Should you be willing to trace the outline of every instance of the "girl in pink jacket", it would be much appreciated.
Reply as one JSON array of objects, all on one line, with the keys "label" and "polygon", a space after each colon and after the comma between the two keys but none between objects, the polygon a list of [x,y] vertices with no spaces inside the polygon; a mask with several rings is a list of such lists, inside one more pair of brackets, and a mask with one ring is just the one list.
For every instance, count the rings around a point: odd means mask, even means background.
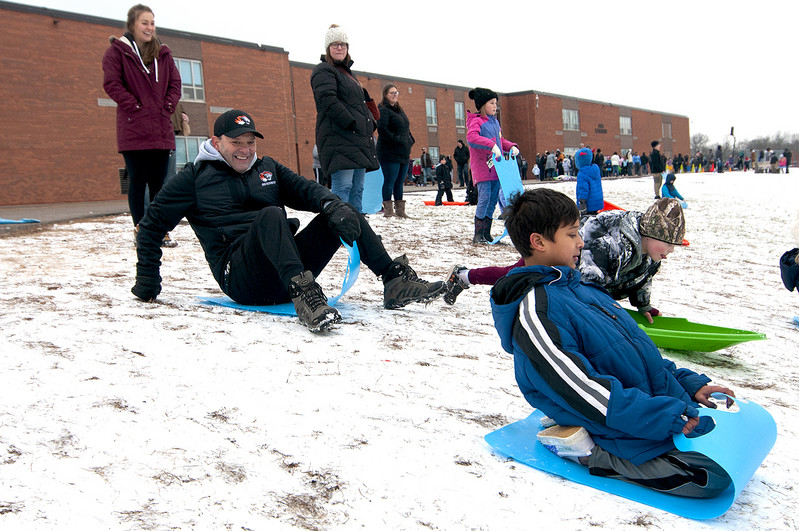
[{"label": "girl in pink jacket", "polygon": [[503,138],[499,122],[496,117],[498,95],[490,89],[477,87],[469,92],[470,99],[474,100],[478,113],[467,113],[467,140],[469,148],[473,181],[478,188],[478,202],[475,214],[475,231],[473,244],[485,244],[492,240],[490,233],[493,213],[499,197],[500,187],[497,173],[493,166],[495,158],[502,157],[505,152],[515,157],[519,152],[517,145]]}]

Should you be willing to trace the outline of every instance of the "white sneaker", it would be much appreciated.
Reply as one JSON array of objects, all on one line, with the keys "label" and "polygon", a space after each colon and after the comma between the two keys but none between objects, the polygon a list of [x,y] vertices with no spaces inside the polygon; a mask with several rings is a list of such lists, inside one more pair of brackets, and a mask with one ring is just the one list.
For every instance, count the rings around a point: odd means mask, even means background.
[{"label": "white sneaker", "polygon": [[585,428],[577,426],[566,426],[555,425],[538,432],[537,437],[540,443],[560,457],[586,457],[591,455],[591,451],[595,445],[589,434]]}]

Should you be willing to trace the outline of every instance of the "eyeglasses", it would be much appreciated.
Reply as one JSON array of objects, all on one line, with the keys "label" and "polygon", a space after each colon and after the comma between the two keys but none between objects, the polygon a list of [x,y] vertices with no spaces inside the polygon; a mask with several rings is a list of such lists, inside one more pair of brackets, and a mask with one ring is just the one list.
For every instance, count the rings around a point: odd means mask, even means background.
[{"label": "eyeglasses", "polygon": [[399,93],[399,91],[390,91],[386,94],[391,95],[398,95]]},{"label": "eyeglasses", "polygon": [[335,43],[331,43],[330,47],[333,48],[339,48],[341,49],[349,47],[347,43],[339,42],[333,42]]}]

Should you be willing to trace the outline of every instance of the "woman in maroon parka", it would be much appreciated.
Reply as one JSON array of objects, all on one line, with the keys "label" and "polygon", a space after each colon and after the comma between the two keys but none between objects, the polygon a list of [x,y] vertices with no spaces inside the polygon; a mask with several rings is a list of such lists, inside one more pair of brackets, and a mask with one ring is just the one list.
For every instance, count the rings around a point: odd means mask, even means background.
[{"label": "woman in maroon parka", "polygon": [[[109,37],[111,44],[103,57],[104,89],[117,104],[117,135],[118,151],[123,155],[129,179],[128,202],[134,225],[138,225],[144,214],[144,188],[148,185],[151,202],[160,189],[167,174],[170,150],[176,149],[171,117],[181,96],[181,80],[169,48],[161,43],[156,36],[153,11],[148,7],[137,3],[127,14],[126,32],[121,38]],[[168,235],[164,241],[165,246],[174,246]]]}]

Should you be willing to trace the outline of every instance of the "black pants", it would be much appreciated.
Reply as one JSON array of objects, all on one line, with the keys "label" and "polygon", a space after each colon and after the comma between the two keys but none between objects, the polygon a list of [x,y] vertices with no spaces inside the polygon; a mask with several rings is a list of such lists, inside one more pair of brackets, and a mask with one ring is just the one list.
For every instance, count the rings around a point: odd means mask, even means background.
[{"label": "black pants", "polygon": [[447,197],[447,201],[452,202],[454,201],[451,187],[447,188],[443,184],[439,184],[437,195],[435,199],[435,205],[442,205],[442,198],[445,193]]},{"label": "black pants", "polygon": [[134,225],[138,224],[145,214],[145,188],[149,187],[149,198],[151,203],[164,183],[169,166],[169,150],[138,150],[136,151],[126,151],[122,152],[129,178],[128,201],[130,211]]},{"label": "black pants", "polygon": [[[294,235],[284,210],[278,207],[267,207],[261,210],[247,233],[238,240],[228,263],[221,287],[226,294],[239,303],[251,305],[265,305],[289,302],[288,288],[291,278],[309,269],[316,279],[341,245],[340,238],[329,228],[325,215],[316,215],[302,231]],[[364,217],[359,213],[361,234],[357,241],[362,262],[377,275],[381,275],[389,266],[391,259],[385,250],[379,236],[375,234]]]}]

